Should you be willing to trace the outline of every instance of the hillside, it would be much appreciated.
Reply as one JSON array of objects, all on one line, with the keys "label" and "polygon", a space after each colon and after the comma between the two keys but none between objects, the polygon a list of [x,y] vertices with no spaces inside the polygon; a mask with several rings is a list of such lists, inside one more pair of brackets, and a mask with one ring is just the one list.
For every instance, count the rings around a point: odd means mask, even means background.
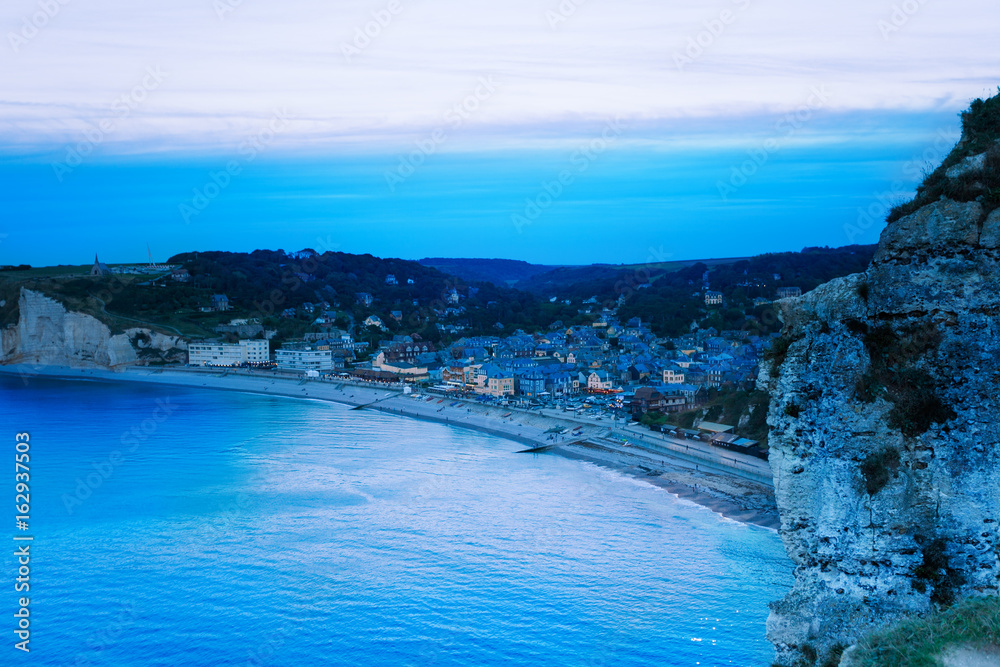
[{"label": "hillside", "polygon": [[[773,301],[781,287],[798,287],[804,293],[831,279],[864,270],[874,255],[875,246],[850,246],[842,248],[807,248],[798,253],[775,253],[709,267],[702,262],[681,270],[652,277],[645,287],[635,284],[645,276],[634,278],[632,282],[619,282],[610,288],[606,282],[598,295],[599,299],[616,298],[620,292],[628,295],[620,311],[623,317],[640,317],[649,322],[654,331],[666,335],[678,335],[687,331],[694,321],[704,328],[729,329],[751,329],[762,335],[776,331],[780,328],[772,305],[754,300]],[[702,292],[707,283],[708,288],[723,294],[724,304],[706,308]],[[579,295],[596,287],[593,283],[574,286],[567,291]]]},{"label": "hillside", "polygon": [[[278,335],[276,342],[318,330],[313,321],[328,307],[337,326],[374,342],[381,333],[360,325],[371,315],[379,317],[388,333],[418,334],[432,340],[526,329],[532,331],[591,323],[604,308],[617,309],[624,318],[640,317],[659,336],[675,336],[689,331],[692,322],[718,329],[750,329],[763,334],[778,330],[778,323],[769,306],[755,305],[754,298],[773,300],[777,287],[795,285],[806,291],[826,280],[861,270],[871,258],[873,247],[851,247],[839,249],[807,249],[801,253],[779,253],[741,260],[686,263],[629,267],[606,265],[562,267],[532,276],[515,289],[488,282],[471,282],[414,261],[347,254],[260,250],[249,253],[213,252],[183,253],[170,258],[169,264],[185,268],[191,277],[187,282],[174,281],[167,271],[157,276],[143,275],[88,276],[88,267],[62,267],[0,272],[0,326],[16,323],[19,288],[24,286],[58,300],[69,310],[92,315],[117,333],[138,325],[167,334],[201,338],[217,336],[215,327],[235,319],[255,318]],[[706,286],[725,295],[724,305],[706,306],[703,294]],[[227,295],[230,311],[209,310],[213,294]],[[454,327],[454,332],[442,334],[438,324]],[[370,295],[370,303],[363,303],[360,294]]]},{"label": "hillside", "polygon": [[499,286],[515,286],[539,274],[553,270],[558,267],[533,264],[524,261],[503,259],[432,258],[426,258],[418,261],[421,265],[433,268],[471,283],[480,282],[489,282]]},{"label": "hillside", "polygon": [[562,298],[587,297],[601,294],[610,295],[609,288],[613,290],[616,284],[637,285],[663,275],[673,273],[697,265],[708,267],[722,266],[739,261],[744,258],[724,258],[722,259],[685,260],[626,265],[597,264],[578,266],[557,267],[545,272],[539,273],[516,286],[521,289],[542,295],[557,295]]}]

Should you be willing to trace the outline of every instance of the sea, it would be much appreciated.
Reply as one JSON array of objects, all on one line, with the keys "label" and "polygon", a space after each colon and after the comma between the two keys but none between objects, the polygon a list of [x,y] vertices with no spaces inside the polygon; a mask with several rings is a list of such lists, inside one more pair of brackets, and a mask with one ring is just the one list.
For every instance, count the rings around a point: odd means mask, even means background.
[{"label": "sea", "polygon": [[[492,435],[324,402],[203,389],[0,376],[0,436],[7,512],[0,603],[6,610],[0,664],[72,666],[393,666],[544,665],[548,667],[769,665],[774,653],[764,634],[769,601],[780,598],[791,584],[792,566],[775,531],[734,522],[642,480],[596,465],[549,454],[516,454],[524,446]],[[15,506],[17,433],[28,433],[29,512]],[[26,607],[29,615],[29,653],[17,648],[17,613]],[[30,554],[26,578],[14,552],[26,544]],[[31,590],[15,592],[19,576]]]}]

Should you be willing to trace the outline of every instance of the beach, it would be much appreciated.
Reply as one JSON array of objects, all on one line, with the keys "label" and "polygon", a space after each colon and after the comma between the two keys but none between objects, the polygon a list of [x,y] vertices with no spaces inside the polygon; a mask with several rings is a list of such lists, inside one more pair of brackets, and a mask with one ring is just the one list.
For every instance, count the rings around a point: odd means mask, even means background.
[{"label": "beach", "polygon": [[44,378],[107,382],[131,382],[214,389],[331,402],[423,420],[429,420],[488,433],[525,445],[525,449],[546,448],[540,453],[526,453],[522,456],[553,454],[591,462],[640,478],[677,496],[702,505],[730,519],[774,529],[780,526],[772,490],[765,481],[769,472],[765,462],[718,449],[702,443],[685,444],[619,423],[600,422],[551,410],[541,412],[491,406],[472,400],[414,389],[407,395],[400,386],[307,378],[280,372],[215,369],[133,367],[119,370],[16,364],[0,366],[0,374],[19,377],[27,384],[35,378]]}]

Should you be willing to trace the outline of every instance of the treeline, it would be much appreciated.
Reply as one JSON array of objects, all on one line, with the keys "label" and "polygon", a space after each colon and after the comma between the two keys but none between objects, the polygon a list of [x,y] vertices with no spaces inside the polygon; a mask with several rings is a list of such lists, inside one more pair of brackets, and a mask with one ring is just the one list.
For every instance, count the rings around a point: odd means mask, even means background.
[{"label": "treeline", "polygon": [[[713,327],[718,330],[746,330],[755,335],[767,335],[780,330],[781,325],[771,305],[755,305],[755,299],[774,300],[780,287],[798,287],[805,293],[832,279],[865,270],[873,258],[876,245],[838,248],[807,248],[799,253],[773,253],[710,268],[702,263],[653,279],[649,287],[636,287],[619,311],[622,318],[639,317],[650,323],[655,334],[663,336],[676,336],[690,331],[694,323],[703,328]],[[706,273],[710,289],[724,294],[724,306],[706,306],[704,299],[704,280]]]},{"label": "treeline", "polygon": [[[186,253],[172,257],[168,262],[183,265],[191,275],[191,282],[194,286],[226,295],[234,306],[250,310],[264,306],[268,310],[302,307],[305,302],[339,301],[348,307],[358,293],[369,293],[377,300],[388,302],[417,299],[427,301],[441,298],[449,287],[458,286],[459,281],[436,270],[410,261],[334,252],[315,254],[309,252],[288,254],[281,250],[258,250],[250,253],[210,252]],[[386,284],[386,277],[393,275],[398,284]]]},{"label": "treeline", "polygon": [[[159,284],[131,282],[115,292],[109,311],[150,321],[183,318],[209,326],[211,317],[198,311],[209,304],[212,294],[225,294],[232,312],[218,315],[219,320],[235,317],[258,317],[287,336],[301,335],[319,313],[306,313],[303,304],[329,302],[338,313],[337,325],[346,328],[354,324],[355,333],[374,342],[385,333],[362,325],[369,315],[377,315],[390,333],[416,333],[435,342],[442,340],[437,323],[463,325],[460,335],[504,334],[519,329],[530,331],[592,323],[604,307],[619,307],[619,319],[642,318],[658,336],[676,336],[690,331],[693,324],[719,329],[746,329],[761,336],[779,330],[780,324],[769,306],[754,305],[755,297],[774,298],[777,287],[798,286],[805,292],[833,278],[864,270],[873,256],[875,246],[852,246],[838,249],[808,248],[800,253],[774,253],[711,268],[702,263],[671,271],[601,266],[559,269],[561,286],[548,292],[532,292],[484,282],[468,282],[417,262],[335,252],[324,253],[259,250],[251,253],[203,252],[178,254],[168,261],[183,266],[190,275],[189,283],[163,279]],[[706,275],[712,289],[724,293],[725,306],[706,307],[703,294]],[[358,293],[372,294],[372,305],[358,303]],[[80,280],[80,290],[93,290],[92,281]],[[453,291],[462,297],[457,305],[447,298]],[[289,308],[296,312],[292,319],[280,316]]]},{"label": "treeline", "polygon": [[[436,325],[441,322],[461,324],[465,335],[496,334],[522,328],[530,331],[562,320],[567,326],[589,320],[578,313],[576,307],[546,301],[530,293],[485,282],[470,283],[413,261],[331,252],[320,254],[260,250],[250,253],[208,252],[186,253],[172,257],[168,262],[182,265],[191,275],[190,283],[175,289],[183,304],[156,296],[153,288],[131,290],[116,300],[116,309],[148,309],[150,293],[167,307],[193,305],[185,298],[193,291],[206,306],[210,294],[226,294],[235,316],[249,313],[282,330],[296,327],[279,316],[286,309],[300,309],[306,303],[330,302],[340,315],[336,324],[347,328],[353,318],[359,338],[375,341],[380,335],[376,330],[368,331],[361,325],[369,315],[377,315],[391,333],[417,333],[426,339],[437,342],[442,338]],[[357,293],[370,293],[374,301],[369,307],[357,301]],[[447,299],[453,290],[462,297],[456,305]],[[460,315],[442,314],[455,307],[464,310]],[[307,316],[299,312],[299,320],[315,317],[318,313]],[[388,276],[394,276],[396,284],[387,284]]]},{"label": "treeline", "polygon": [[878,246],[872,245],[853,245],[839,248],[805,248],[802,252],[770,253],[734,263],[713,268],[710,277],[713,289],[725,293],[733,293],[741,284],[750,283],[762,285],[743,288],[745,295],[750,298],[757,297],[773,298],[778,287],[800,287],[804,293],[837,277],[864,271],[870,263]]}]

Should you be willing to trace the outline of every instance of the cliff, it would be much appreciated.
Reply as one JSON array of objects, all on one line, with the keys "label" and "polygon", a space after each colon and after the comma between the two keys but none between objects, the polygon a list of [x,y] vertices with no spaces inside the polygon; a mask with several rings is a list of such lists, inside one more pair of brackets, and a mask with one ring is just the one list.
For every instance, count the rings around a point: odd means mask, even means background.
[{"label": "cliff", "polygon": [[0,331],[0,364],[13,363],[111,368],[122,366],[184,360],[187,343],[180,337],[166,335],[143,328],[133,328],[113,336],[109,327],[90,315],[69,311],[59,302],[41,293],[22,287],[18,301],[18,322]]},{"label": "cliff", "polygon": [[898,619],[947,607],[962,598],[1000,593],[1000,424],[1000,241],[1000,144],[996,144],[997,124],[986,144],[966,113],[964,138],[933,179],[933,189],[924,188],[883,231],[876,255],[866,272],[835,280],[802,297],[782,302],[784,333],[760,379],[770,390],[770,456],[784,544],[796,567],[794,588],[783,600],[773,603],[767,634],[776,647],[779,665],[837,665],[841,651],[869,631]]}]

